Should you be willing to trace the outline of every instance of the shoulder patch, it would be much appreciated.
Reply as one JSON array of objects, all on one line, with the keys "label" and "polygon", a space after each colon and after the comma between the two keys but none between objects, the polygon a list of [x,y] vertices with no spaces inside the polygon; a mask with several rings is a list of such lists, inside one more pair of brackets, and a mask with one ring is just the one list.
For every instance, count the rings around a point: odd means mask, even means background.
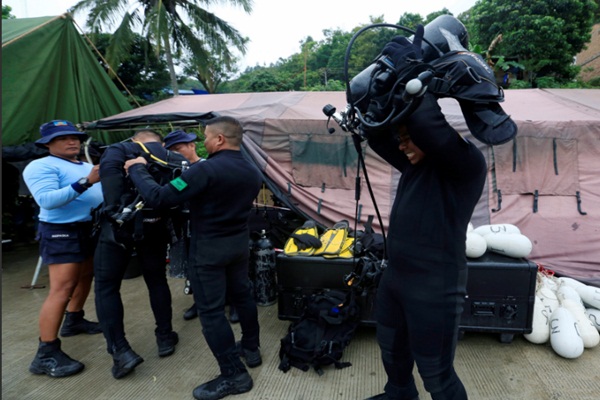
[{"label": "shoulder patch", "polygon": [[175,179],[171,181],[170,180],[170,184],[175,187],[178,191],[181,191],[185,189],[188,185],[181,177],[179,177]]}]

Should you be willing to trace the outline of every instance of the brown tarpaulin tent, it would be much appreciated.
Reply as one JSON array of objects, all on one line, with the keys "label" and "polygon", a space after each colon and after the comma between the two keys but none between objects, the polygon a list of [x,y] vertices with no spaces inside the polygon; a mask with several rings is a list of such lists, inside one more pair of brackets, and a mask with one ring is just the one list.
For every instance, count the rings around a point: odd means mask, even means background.
[{"label": "brown tarpaulin tent", "polygon": [[[474,225],[508,223],[516,225],[533,242],[533,250],[528,258],[556,272],[600,286],[600,90],[568,89],[507,90],[502,107],[518,125],[519,132],[514,141],[498,146],[486,146],[471,137],[457,102],[452,99],[440,99],[445,116],[458,132],[477,143],[488,161],[488,177],[485,190],[476,208],[472,221]],[[362,171],[360,201],[356,204],[355,191],[358,158],[351,136],[331,121],[330,126],[336,128],[334,134],[329,134],[322,108],[328,103],[342,110],[346,104],[345,92],[272,92],[186,96],[181,96],[99,120],[90,125],[89,129],[127,129],[160,121],[170,121],[175,126],[212,117],[211,112],[234,116],[243,122],[246,133],[244,145],[246,151],[264,173],[275,193],[307,217],[314,219],[323,226],[330,227],[339,220],[346,219],[353,225],[358,213],[358,229],[375,210]],[[385,227],[394,196],[399,173],[393,170],[363,143],[367,172]]]}]

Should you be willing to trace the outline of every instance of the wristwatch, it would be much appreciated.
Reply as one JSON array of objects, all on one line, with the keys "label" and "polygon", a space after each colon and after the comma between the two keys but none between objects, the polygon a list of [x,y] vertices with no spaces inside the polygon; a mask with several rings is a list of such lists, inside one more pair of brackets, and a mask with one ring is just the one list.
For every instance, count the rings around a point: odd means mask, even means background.
[{"label": "wristwatch", "polygon": [[93,186],[93,183],[90,183],[88,178],[86,177],[82,177],[84,178],[80,178],[77,182],[79,185],[86,189],[88,189]]}]

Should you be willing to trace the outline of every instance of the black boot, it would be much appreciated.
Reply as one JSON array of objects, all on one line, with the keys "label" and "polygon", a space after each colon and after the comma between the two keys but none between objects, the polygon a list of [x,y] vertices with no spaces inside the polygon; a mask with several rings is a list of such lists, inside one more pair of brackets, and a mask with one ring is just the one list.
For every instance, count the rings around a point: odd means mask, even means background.
[{"label": "black boot", "polygon": [[77,312],[66,312],[64,320],[60,331],[60,335],[64,337],[72,336],[83,333],[92,334],[97,334],[102,332],[99,322],[93,322],[89,321],[84,318],[84,311],[82,310]]},{"label": "black boot", "polygon": [[216,378],[195,388],[193,392],[194,398],[198,400],[217,400],[232,394],[238,394],[247,392],[251,390],[253,386],[253,380],[247,371],[239,371],[230,376],[221,375]]},{"label": "black boot", "polygon": [[156,339],[158,347],[158,351],[159,357],[164,357],[172,355],[174,353],[176,344],[179,342],[178,334],[173,331],[166,334],[156,334]]},{"label": "black boot", "polygon": [[245,362],[248,367],[253,368],[260,366],[262,363],[262,359],[260,349],[259,347],[255,350],[249,350],[242,347],[241,341],[236,342],[236,347],[240,356]]},{"label": "black boot", "polygon": [[239,321],[239,316],[234,306],[230,305],[229,308],[229,321],[232,323],[238,323]]},{"label": "black boot", "polygon": [[46,374],[52,377],[64,377],[76,374],[84,369],[84,364],[71,358],[61,350],[61,342],[58,338],[50,342],[44,342],[40,341],[37,353],[29,368],[30,372],[34,374]]},{"label": "black boot", "polygon": [[119,379],[127,375],[134,370],[136,366],[140,364],[144,361],[143,358],[136,353],[130,348],[126,348],[120,350],[113,353],[113,361],[112,374],[115,379]]},{"label": "black boot", "polygon": [[247,392],[251,390],[253,386],[253,381],[234,348],[230,353],[216,358],[220,366],[221,375],[214,379],[199,386],[194,389],[193,394],[194,398],[200,400],[217,400],[232,394],[238,394]]},{"label": "black boot", "polygon": [[185,311],[183,316],[184,320],[191,320],[197,317],[198,315],[196,304],[194,303],[190,308]]}]

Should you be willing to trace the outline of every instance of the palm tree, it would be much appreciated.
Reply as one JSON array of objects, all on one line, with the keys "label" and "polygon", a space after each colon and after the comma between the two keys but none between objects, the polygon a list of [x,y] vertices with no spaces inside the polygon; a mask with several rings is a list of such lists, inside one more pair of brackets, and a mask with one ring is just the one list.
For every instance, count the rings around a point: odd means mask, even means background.
[{"label": "palm tree", "polygon": [[[75,14],[89,10],[86,26],[92,34],[102,32],[103,27],[111,30],[117,25],[105,56],[113,71],[128,54],[137,30],[155,44],[157,55],[163,50],[169,67],[174,95],[178,95],[177,80],[174,65],[174,59],[180,56],[184,51],[188,51],[197,59],[208,59],[210,53],[222,54],[225,58],[233,58],[230,51],[230,45],[245,55],[247,39],[225,21],[200,6],[220,2],[209,0],[81,0],[69,11]],[[220,0],[221,3],[229,3],[234,6],[240,6],[248,15],[252,10],[253,0]],[[189,18],[189,24],[185,21]]]}]

